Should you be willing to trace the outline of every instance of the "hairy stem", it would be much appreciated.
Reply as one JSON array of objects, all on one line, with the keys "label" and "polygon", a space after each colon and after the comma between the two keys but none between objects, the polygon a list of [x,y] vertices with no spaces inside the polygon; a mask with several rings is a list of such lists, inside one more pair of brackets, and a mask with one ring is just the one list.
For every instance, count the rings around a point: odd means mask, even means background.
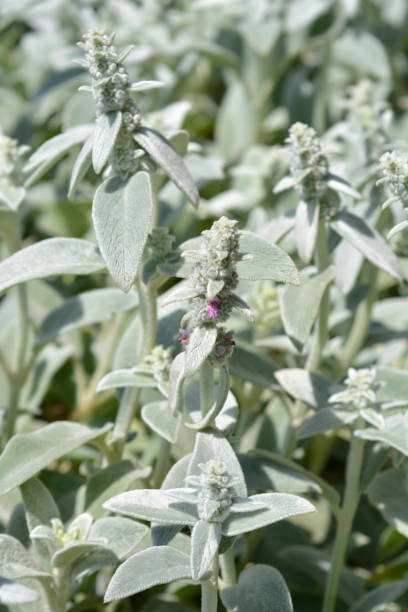
[{"label": "hairy stem", "polygon": [[[343,567],[345,559],[347,546],[355,514],[360,498],[360,478],[365,441],[353,435],[352,439],[346,467],[346,480],[343,505],[338,524],[332,556],[331,569],[327,581],[323,607],[323,612],[333,612],[335,607],[341,571]],[[360,419],[357,428],[361,425]]]},{"label": "hairy stem", "polygon": [[[141,363],[146,355],[151,352],[155,344],[157,329],[157,313],[156,290],[138,279],[136,282],[139,298],[139,312],[141,321],[137,363]],[[113,432],[113,436],[118,458],[122,456],[124,445],[126,441],[134,414],[141,392],[140,388],[126,388],[123,393],[115,421]]]},{"label": "hairy stem", "polygon": [[369,285],[369,291],[357,308],[349,335],[345,344],[339,352],[337,365],[335,374],[335,378],[339,378],[351,365],[364,344],[369,328],[371,317],[371,311],[377,295],[377,282],[379,270],[376,266],[368,263],[368,276],[367,281]]},{"label": "hairy stem", "polygon": [[233,547],[234,546],[230,546],[226,552],[219,557],[220,565],[222,576],[222,580],[224,587],[233,586],[237,581],[237,577]]},{"label": "hairy stem", "polygon": [[203,417],[208,413],[212,406],[214,399],[214,388],[213,369],[206,359],[200,368],[200,405],[202,417]]},{"label": "hairy stem", "polygon": [[201,612],[217,612],[218,600],[218,553],[214,559],[213,566],[213,570],[210,579],[202,583],[201,588],[201,593],[202,597],[201,602]]},{"label": "hairy stem", "polygon": [[[330,305],[330,299],[329,288],[326,288],[321,300],[318,317],[315,327],[315,334],[312,349],[306,364],[307,370],[312,371],[318,370],[320,365],[322,354],[326,341],[328,333],[328,320]],[[320,218],[316,246],[315,260],[318,272],[325,270],[331,264],[328,249],[326,227],[324,218]]]}]

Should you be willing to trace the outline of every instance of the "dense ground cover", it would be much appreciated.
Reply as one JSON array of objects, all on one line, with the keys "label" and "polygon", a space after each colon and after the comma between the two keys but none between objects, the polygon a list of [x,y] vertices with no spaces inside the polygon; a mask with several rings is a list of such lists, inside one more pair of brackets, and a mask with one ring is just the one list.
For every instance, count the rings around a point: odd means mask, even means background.
[{"label": "dense ground cover", "polygon": [[408,8],[404,0],[194,0],[138,2],[130,0],[4,0],[0,5],[0,253],[0,435],[0,609],[15,612],[112,611],[231,612],[402,612],[408,609],[408,375],[407,318],[408,96]]}]

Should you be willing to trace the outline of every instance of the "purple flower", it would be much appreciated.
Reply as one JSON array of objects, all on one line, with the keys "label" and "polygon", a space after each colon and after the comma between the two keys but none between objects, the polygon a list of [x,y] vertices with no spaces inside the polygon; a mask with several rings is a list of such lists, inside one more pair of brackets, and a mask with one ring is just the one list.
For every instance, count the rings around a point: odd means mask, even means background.
[{"label": "purple flower", "polygon": [[220,302],[219,298],[215,297],[210,299],[207,302],[206,310],[208,314],[208,315],[211,319],[215,319],[217,317],[219,310],[219,306]]},{"label": "purple flower", "polygon": [[226,352],[226,347],[221,344],[217,344],[215,348],[215,353],[217,357],[222,357]]},{"label": "purple flower", "polygon": [[178,341],[183,344],[188,342],[190,337],[190,332],[184,329],[180,329],[179,331],[180,335],[178,338]]},{"label": "purple flower", "polygon": [[231,346],[235,346],[236,343],[235,342],[233,338],[233,330],[231,330],[224,334],[223,338],[226,344]]}]

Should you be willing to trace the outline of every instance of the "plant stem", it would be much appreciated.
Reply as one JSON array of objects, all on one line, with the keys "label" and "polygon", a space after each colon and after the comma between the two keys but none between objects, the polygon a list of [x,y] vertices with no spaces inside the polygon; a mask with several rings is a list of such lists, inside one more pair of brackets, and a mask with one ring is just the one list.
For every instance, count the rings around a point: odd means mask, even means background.
[{"label": "plant stem", "polygon": [[[154,346],[157,332],[157,313],[156,290],[148,284],[144,284],[140,279],[137,279],[136,284],[139,297],[139,313],[141,321],[141,334],[139,338],[138,355],[137,363],[141,363],[146,355],[150,353]],[[140,388],[126,388],[123,393],[118,410],[113,431],[113,441],[114,439],[118,460],[122,457],[123,449],[129,432],[135,409],[139,399],[141,390]]]},{"label": "plant stem", "polygon": [[152,488],[156,489],[160,487],[166,474],[168,469],[172,446],[170,442],[169,442],[163,438],[160,438],[160,446],[158,455],[152,477]]},{"label": "plant stem", "polygon": [[[333,612],[335,607],[341,571],[345,560],[346,550],[355,514],[360,498],[360,479],[365,441],[353,435],[350,450],[347,461],[346,470],[346,480],[343,504],[337,527],[336,536],[332,556],[331,569],[327,580],[323,608],[323,612]],[[359,419],[356,429],[362,425],[361,420]]]},{"label": "plant stem", "polygon": [[[317,371],[321,361],[322,352],[325,345],[328,333],[328,319],[330,306],[329,291],[329,287],[327,287],[321,299],[318,317],[315,327],[315,334],[312,349],[306,364],[306,369],[310,371]],[[318,272],[325,270],[330,264],[330,256],[328,250],[326,227],[324,218],[320,218],[319,222],[316,246],[315,260]]]},{"label": "plant stem", "polygon": [[222,575],[222,580],[224,587],[232,586],[232,585],[236,584],[237,578],[234,555],[233,546],[230,546],[227,551],[223,554],[219,558]]},{"label": "plant stem", "polygon": [[217,612],[218,598],[218,553],[214,559],[213,566],[213,570],[210,579],[202,583],[201,590],[202,599],[201,600],[201,612]]},{"label": "plant stem", "polygon": [[24,284],[17,287],[18,307],[18,331],[17,350],[13,376],[9,378],[10,391],[9,396],[9,403],[6,418],[4,437],[4,444],[13,436],[18,412],[21,390],[24,383],[23,371],[27,349],[29,320],[28,311],[27,286]]},{"label": "plant stem", "polygon": [[364,344],[370,324],[371,316],[371,311],[377,295],[377,289],[378,267],[368,264],[369,268],[367,281],[369,285],[369,290],[366,296],[358,306],[349,335],[345,344],[339,352],[337,367],[335,373],[335,378],[339,378],[352,364],[356,356]]},{"label": "plant stem", "polygon": [[212,406],[214,399],[214,390],[213,369],[207,360],[200,366],[200,405],[202,417],[203,417],[208,413]]}]

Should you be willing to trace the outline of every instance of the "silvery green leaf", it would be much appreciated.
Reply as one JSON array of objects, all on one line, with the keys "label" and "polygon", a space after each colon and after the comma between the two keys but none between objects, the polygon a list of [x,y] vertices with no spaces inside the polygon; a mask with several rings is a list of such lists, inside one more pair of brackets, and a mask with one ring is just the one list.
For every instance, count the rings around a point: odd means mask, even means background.
[{"label": "silvery green leaf", "polygon": [[[85,555],[90,555],[98,549],[105,548],[96,543],[88,542],[75,542],[65,546],[54,554],[52,558],[52,563],[55,568],[65,568],[79,560],[79,559]],[[116,559],[112,559],[112,563],[114,563]]]},{"label": "silvery green leaf", "polygon": [[17,210],[24,198],[26,193],[24,187],[15,186],[4,182],[0,182],[0,202],[3,202],[6,206],[12,210]]},{"label": "silvery green leaf", "polygon": [[278,247],[252,232],[241,230],[239,233],[239,250],[242,255],[242,259],[237,262],[237,271],[240,279],[251,280],[273,280],[277,282],[283,282],[297,285],[299,282],[298,273],[295,265],[287,253]]},{"label": "silvery green leaf", "polygon": [[191,300],[199,295],[198,291],[192,287],[182,284],[182,286],[176,285],[174,289],[173,288],[165,298],[161,305],[163,307],[176,302],[187,300]]},{"label": "silvery green leaf", "polygon": [[68,274],[84,275],[103,270],[105,265],[96,248],[93,244],[85,240],[73,238],[50,238],[26,247],[10,256],[0,263],[0,292],[13,286],[30,280],[52,276]]},{"label": "silvery green leaf", "polygon": [[24,507],[27,526],[30,532],[36,527],[40,525],[50,525],[53,518],[60,518],[60,512],[50,492],[42,482],[36,478],[31,478],[25,482],[20,486]]},{"label": "silvery green leaf", "polygon": [[15,605],[29,603],[40,600],[39,594],[34,590],[23,585],[5,578],[0,578],[0,604],[13,606]]},{"label": "silvery green leaf", "polygon": [[190,559],[188,555],[174,548],[166,546],[156,546],[140,552],[127,559],[115,572],[108,586],[105,596],[105,602],[124,598],[159,584],[164,584],[171,581],[184,578],[191,578],[190,567]]},{"label": "silvery green leaf", "polygon": [[377,610],[387,610],[383,606],[383,604],[395,604],[400,597],[408,590],[408,579],[406,578],[401,580],[393,581],[373,589],[358,599],[350,609],[349,612],[365,612]]},{"label": "silvery green leaf", "polygon": [[319,219],[320,208],[318,202],[301,200],[296,208],[295,227],[297,249],[300,257],[305,264],[309,263],[314,253],[317,238]]},{"label": "silvery green leaf", "polygon": [[122,124],[122,113],[118,111],[109,112],[103,113],[96,118],[92,149],[92,162],[95,173],[99,174],[107,162],[110,154],[114,146]]},{"label": "silvery green leaf", "polygon": [[132,486],[136,486],[137,481],[142,478],[149,476],[151,470],[149,467],[137,469],[131,461],[127,459],[115,462],[99,470],[90,477],[86,485],[84,501],[84,509],[95,518],[99,518],[104,516],[103,503],[120,492],[126,490]]},{"label": "silvery green leaf", "polygon": [[279,289],[279,299],[280,313],[285,331],[297,349],[301,351],[309,336],[314,322],[317,316],[322,298],[327,288],[334,278],[334,267],[330,266],[315,276],[302,281],[300,287],[294,287],[288,285]]},{"label": "silvery green leaf", "polygon": [[364,418],[365,421],[378,429],[383,429],[385,425],[384,417],[381,413],[376,410],[371,408],[368,408],[360,411],[360,415]]},{"label": "silvery green leaf", "polygon": [[376,475],[374,479],[369,486],[367,492],[370,503],[374,505],[380,512],[386,521],[396,529],[400,533],[408,538],[408,516],[407,512],[408,502],[408,474],[406,469],[388,469]]},{"label": "silvery green leaf", "polygon": [[117,512],[131,517],[168,524],[194,525],[197,520],[197,514],[195,505],[191,503],[180,500],[178,494],[184,489],[155,490],[145,490],[141,489],[122,493],[112,498],[103,504],[104,508],[113,512]]},{"label": "silvery green leaf", "polygon": [[152,374],[147,374],[135,373],[132,368],[128,369],[121,369],[110,372],[103,377],[98,384],[97,391],[101,391],[112,388],[131,387],[156,387],[157,383]]},{"label": "silvery green leaf", "polygon": [[196,430],[202,430],[212,426],[221,412],[226,402],[228,396],[230,385],[230,380],[228,368],[225,365],[220,368],[220,377],[219,382],[215,390],[216,394],[213,404],[207,413],[202,418],[200,414],[198,419],[193,423],[184,423],[186,427]]},{"label": "silvery green leaf", "polygon": [[145,91],[164,87],[167,85],[161,81],[149,80],[146,81],[141,81],[135,82],[130,85],[128,89],[128,91],[135,92]]},{"label": "silvery green leaf", "polygon": [[234,481],[234,485],[237,496],[242,497],[247,497],[247,489],[244,476],[240,465],[234,451],[229,443],[222,434],[214,431],[210,431],[205,433],[198,433],[196,437],[193,453],[190,459],[188,470],[188,476],[195,476],[199,477],[201,474],[200,464],[204,464],[213,459],[218,459],[223,461],[230,476]]},{"label": "silvery green leaf", "polygon": [[88,535],[93,521],[93,517],[88,512],[84,512],[76,517],[70,524],[68,530],[68,534],[74,534],[77,540],[82,540],[86,539]]},{"label": "silvery green leaf", "polygon": [[149,128],[141,127],[134,133],[134,139],[164,171],[195,207],[199,205],[199,195],[198,190],[184,162],[169,142],[159,133]]},{"label": "silvery green leaf", "polygon": [[120,559],[128,556],[146,535],[148,531],[148,527],[132,519],[124,517],[104,517],[94,522],[91,528],[89,535],[89,540],[98,540],[111,550]]},{"label": "silvery green leaf", "polygon": [[251,497],[246,498],[235,498],[233,504],[230,509],[230,512],[234,514],[246,513],[255,512],[260,510],[264,510],[268,508],[267,504],[261,501],[256,501]]},{"label": "silvery green leaf", "polygon": [[311,2],[308,0],[293,0],[288,6],[285,21],[285,29],[289,32],[294,32],[312,25],[314,21],[320,17],[323,14],[329,11],[333,3],[333,0],[314,0]]},{"label": "silvery green leaf", "polygon": [[51,138],[41,145],[31,156],[26,164],[25,171],[29,171],[41,163],[52,158],[56,159],[65,154],[72,147],[86,140],[93,131],[94,127],[92,124],[85,124],[70,128],[63,133]]},{"label": "silvery green leaf", "polygon": [[236,308],[245,315],[250,322],[252,323],[256,322],[253,314],[248,304],[242,299],[237,295],[233,294],[232,297],[232,302],[235,308]]},{"label": "silvery green leaf", "polygon": [[138,297],[136,292],[128,294],[124,294],[120,289],[108,287],[108,288],[90,290],[79,294],[66,300],[61,304],[49,312],[46,317],[42,320],[37,333],[36,344],[41,344],[47,342],[59,335],[75,329],[80,328],[111,319],[115,314],[128,311],[138,305]]},{"label": "silvery green leaf", "polygon": [[385,418],[385,422],[384,426],[381,430],[369,428],[365,429],[360,429],[355,432],[355,435],[366,440],[377,441],[394,448],[406,456],[408,456],[408,414],[400,414]]},{"label": "silvery green leaf", "polygon": [[106,566],[110,566],[112,567],[117,566],[119,560],[113,551],[102,546],[98,546],[91,550],[87,554],[80,556],[72,565],[71,574],[73,582],[80,582]]},{"label": "silvery green leaf", "polygon": [[185,378],[184,373],[186,352],[180,353],[174,358],[170,367],[169,376],[169,407],[173,416],[175,416],[180,404],[182,387]]},{"label": "silvery green leaf", "polygon": [[154,204],[154,196],[149,175],[142,171],[134,175],[126,181],[117,176],[107,179],[96,191],[93,202],[92,216],[99,247],[109,270],[115,281],[123,291],[128,292],[131,288],[135,280],[151,224]]},{"label": "silvery green leaf", "polygon": [[397,224],[389,231],[387,235],[387,239],[390,240],[393,236],[402,231],[408,227],[408,220],[405,220]]},{"label": "silvery green leaf", "polygon": [[246,86],[243,82],[237,81],[231,83],[222,101],[216,118],[215,133],[215,137],[224,160],[228,163],[236,161],[241,154],[254,142],[256,127],[254,106]]},{"label": "silvery green leaf", "polygon": [[184,370],[184,377],[189,377],[196,373],[213,350],[217,336],[217,330],[215,326],[211,325],[203,325],[203,326],[194,328],[194,329],[189,338],[185,355]]},{"label": "silvery green leaf", "polygon": [[343,193],[350,196],[355,199],[359,200],[362,198],[361,194],[357,191],[344,179],[334,174],[329,173],[326,183],[328,187],[335,191]]},{"label": "silvery green leaf", "polygon": [[89,136],[83,145],[80,152],[77,157],[74,164],[71,175],[68,193],[68,198],[71,200],[79,184],[91,165],[92,161],[93,138],[93,134]]},{"label": "silvery green leaf", "polygon": [[251,610],[258,612],[293,612],[293,607],[289,590],[282,575],[279,571],[269,565],[257,564],[249,566],[241,572],[239,576],[238,584],[222,590],[220,594],[223,602],[227,609],[236,612],[247,612]]},{"label": "silvery green leaf", "polygon": [[210,299],[216,296],[223,288],[225,284],[225,280],[219,280],[209,279],[207,283],[207,287],[206,294],[207,299]]},{"label": "silvery green leaf", "polygon": [[0,494],[5,493],[20,485],[51,463],[75,449],[102,436],[111,428],[110,424],[100,428],[91,428],[77,423],[65,421],[59,421],[46,425],[40,429],[31,433],[14,435],[9,441],[0,457]]},{"label": "silvery green leaf", "polygon": [[332,386],[330,382],[320,374],[308,372],[299,368],[283,369],[275,372],[275,376],[281,386],[291,395],[296,399],[306,403],[316,409],[326,405],[334,390],[338,388]]},{"label": "silvery green leaf", "polygon": [[268,388],[274,384],[274,374],[276,367],[272,360],[265,355],[259,353],[240,346],[235,346],[231,357],[229,361],[229,368],[231,373],[253,383],[258,386]]},{"label": "silvery green leaf", "polygon": [[274,187],[273,190],[274,193],[279,193],[288,189],[292,188],[296,183],[294,177],[290,176],[286,176],[281,179],[278,182]]},{"label": "silvery green leaf", "polygon": [[13,578],[21,574],[21,572],[14,569],[12,564],[17,564],[22,567],[27,568],[34,568],[36,565],[33,555],[15,538],[5,534],[0,534],[0,574],[6,578]]},{"label": "silvery green leaf", "polygon": [[[398,404],[404,406],[407,404],[408,390],[408,371],[396,368],[376,368],[376,379],[381,385],[377,392],[377,400],[383,404],[389,402],[392,404]],[[395,318],[395,314],[391,315]],[[373,316],[374,320],[377,317]]]},{"label": "silvery green leaf", "polygon": [[359,417],[358,412],[356,412],[334,408],[323,408],[319,410],[309,419],[302,425],[297,433],[297,438],[302,439],[310,437],[324,432],[351,424]]},{"label": "silvery green leaf", "polygon": [[161,402],[154,402],[144,405],[141,412],[141,416],[144,422],[154,431],[163,438],[173,444],[177,441],[178,432],[181,424],[181,415],[173,416],[170,409],[168,401]]},{"label": "silvery green leaf", "polygon": [[210,569],[214,558],[217,552],[221,537],[221,523],[211,523],[200,519],[195,525],[192,531],[191,538],[191,575],[193,580],[199,581]]},{"label": "silvery green leaf", "polygon": [[252,500],[264,503],[268,506],[268,509],[248,513],[236,514],[232,514],[222,523],[222,534],[228,536],[232,536],[254,530],[284,519],[297,515],[315,511],[314,506],[306,500],[300,497],[291,494],[271,493],[250,496]]},{"label": "silvery green leaf", "polygon": [[396,256],[381,236],[375,229],[370,227],[363,219],[353,214],[346,211],[340,211],[330,223],[333,229],[342,237],[348,241],[370,261],[376,266],[382,269],[398,280],[402,280],[403,274],[400,265]]}]

